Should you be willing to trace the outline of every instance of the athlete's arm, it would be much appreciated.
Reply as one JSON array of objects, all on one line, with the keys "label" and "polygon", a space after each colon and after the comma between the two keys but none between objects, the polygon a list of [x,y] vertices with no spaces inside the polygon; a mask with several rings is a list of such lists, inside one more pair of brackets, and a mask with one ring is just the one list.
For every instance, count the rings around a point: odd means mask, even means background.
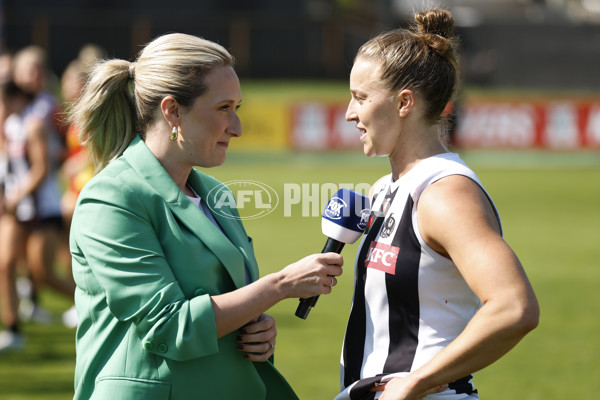
[{"label": "athlete's arm", "polygon": [[407,378],[389,382],[381,399],[411,399],[415,393],[421,393],[468,375],[493,363],[515,346],[526,334],[537,326],[539,315],[539,306],[532,288],[518,258],[500,235],[500,228],[487,196],[475,182],[464,176],[453,175],[442,179],[428,187],[421,196],[417,210],[421,234],[428,245],[439,253],[452,259],[468,284],[483,304],[464,330],[454,341],[427,364],[410,374]]}]

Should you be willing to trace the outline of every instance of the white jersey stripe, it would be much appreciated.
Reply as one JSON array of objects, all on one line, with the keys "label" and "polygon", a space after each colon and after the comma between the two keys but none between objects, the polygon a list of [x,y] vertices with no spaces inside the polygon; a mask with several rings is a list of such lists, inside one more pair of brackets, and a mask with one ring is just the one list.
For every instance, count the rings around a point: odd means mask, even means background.
[{"label": "white jersey stripe", "polygon": [[[365,356],[361,370],[361,377],[368,376],[373,376],[382,373],[382,366],[385,362],[388,355],[389,341],[389,303],[383,299],[387,299],[387,293],[381,293],[378,295],[372,291],[386,291],[385,273],[381,271],[367,268],[367,281],[372,283],[365,288],[366,310],[366,335],[364,347],[364,352]],[[372,322],[377,320],[377,325]]]}]

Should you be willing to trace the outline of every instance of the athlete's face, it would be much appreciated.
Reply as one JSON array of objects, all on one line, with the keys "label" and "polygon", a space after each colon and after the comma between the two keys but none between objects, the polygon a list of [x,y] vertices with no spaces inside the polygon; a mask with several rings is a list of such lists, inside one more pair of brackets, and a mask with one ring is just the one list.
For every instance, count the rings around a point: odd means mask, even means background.
[{"label": "athlete's face", "polygon": [[15,61],[13,76],[15,83],[30,92],[35,93],[43,89],[44,84],[44,68],[32,54],[24,54]]},{"label": "athlete's face", "polygon": [[357,58],[350,75],[350,85],[351,99],[346,112],[346,120],[355,122],[357,127],[361,134],[360,139],[366,156],[387,156],[391,154],[398,142],[398,137],[401,129],[396,96],[384,86],[380,79],[380,65],[364,58]]}]

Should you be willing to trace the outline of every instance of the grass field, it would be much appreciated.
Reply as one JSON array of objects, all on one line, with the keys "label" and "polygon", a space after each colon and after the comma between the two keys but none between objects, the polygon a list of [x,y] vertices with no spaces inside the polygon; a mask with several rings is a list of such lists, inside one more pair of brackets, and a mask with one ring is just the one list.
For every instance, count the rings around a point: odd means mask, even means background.
[{"label": "grass field", "polygon": [[[476,384],[483,400],[536,400],[595,399],[597,378],[600,374],[600,342],[597,335],[600,330],[600,267],[600,154],[586,153],[561,154],[488,152],[463,154],[465,158],[479,175],[500,210],[507,240],[523,262],[539,298],[542,311],[540,326],[504,358],[476,375]],[[357,244],[344,248],[346,269],[332,295],[322,297],[306,321],[294,317],[297,300],[286,300],[269,311],[278,321],[276,364],[303,400],[331,399],[338,390],[339,354],[352,292],[352,266]],[[50,326],[27,324],[24,329],[29,344],[24,352],[0,355],[0,400],[57,400],[72,398],[72,380],[74,365],[74,332],[58,324]],[[388,171],[386,159],[366,159],[360,153],[324,154],[267,154],[258,156],[232,151],[226,164],[209,172],[223,181],[234,180],[258,180],[274,188],[282,199],[285,183],[370,183]],[[246,228],[253,238],[262,275],[274,271],[307,254],[320,251],[325,240],[320,230],[320,216],[302,217],[297,209],[291,217],[284,217],[282,206],[263,218],[245,221]],[[50,292],[42,292],[42,305],[58,314],[69,307],[69,302]]]}]

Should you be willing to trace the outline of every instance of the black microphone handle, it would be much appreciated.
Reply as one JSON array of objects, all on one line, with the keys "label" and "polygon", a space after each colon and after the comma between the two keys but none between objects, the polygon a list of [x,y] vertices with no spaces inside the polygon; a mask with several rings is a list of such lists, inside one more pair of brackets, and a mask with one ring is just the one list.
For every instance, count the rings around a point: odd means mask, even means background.
[{"label": "black microphone handle", "polygon": [[[302,299],[302,297],[295,313],[298,318],[306,319],[311,309],[315,306],[319,296],[315,296],[310,298]],[[334,253],[340,254],[345,244],[345,243],[339,241],[328,237],[324,247],[321,253],[336,252]]]},{"label": "black microphone handle", "polygon": [[345,244],[345,243],[328,237],[324,247],[321,253],[325,253],[332,252],[339,254],[340,254]]}]

